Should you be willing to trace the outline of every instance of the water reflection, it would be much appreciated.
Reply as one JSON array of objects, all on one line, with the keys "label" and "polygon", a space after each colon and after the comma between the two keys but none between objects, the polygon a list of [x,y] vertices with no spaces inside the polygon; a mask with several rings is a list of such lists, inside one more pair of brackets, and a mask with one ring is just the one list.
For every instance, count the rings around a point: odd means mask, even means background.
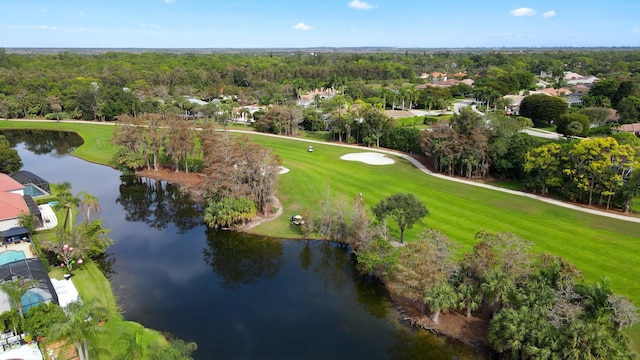
[{"label": "water reflection", "polygon": [[0,133],[6,137],[12,147],[20,143],[24,143],[26,149],[35,154],[48,154],[54,152],[59,155],[67,154],[83,144],[83,140],[78,134],[71,132],[40,130],[13,130],[9,131],[0,131]]},{"label": "water reflection", "polygon": [[113,230],[109,235],[116,241],[101,266],[107,273],[125,318],[199,344],[195,359],[342,359],[346,358],[365,359],[482,359],[476,353],[456,343],[401,325],[382,284],[357,272],[349,249],[329,242],[281,240],[228,232],[215,232],[203,227],[200,208],[176,186],[148,179],[124,178],[111,168],[88,163],[69,155],[37,155],[24,144],[16,147],[27,169],[52,182],[71,180],[74,192],[86,191],[99,197],[105,226]]},{"label": "water reflection", "polygon": [[169,223],[173,223],[179,230],[182,235],[197,226],[202,224],[202,207],[198,204],[186,193],[182,191],[181,187],[164,181],[123,175],[121,179],[120,190],[116,202],[122,205],[126,220],[132,222],[143,222],[156,229],[165,229]]},{"label": "water reflection", "polygon": [[208,247],[204,249],[204,260],[218,276],[222,277],[221,285],[226,288],[233,289],[240,285],[254,284],[258,279],[267,280],[277,276],[283,263],[283,243],[272,239],[257,237],[249,237],[233,232],[224,232],[207,229],[207,243]]}]

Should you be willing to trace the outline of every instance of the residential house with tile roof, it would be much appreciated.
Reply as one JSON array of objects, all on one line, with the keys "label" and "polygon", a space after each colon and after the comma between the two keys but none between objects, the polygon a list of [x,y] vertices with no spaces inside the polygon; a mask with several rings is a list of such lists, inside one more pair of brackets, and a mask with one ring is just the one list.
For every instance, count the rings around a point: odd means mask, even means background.
[{"label": "residential house with tile roof", "polygon": [[6,230],[19,225],[19,216],[30,213],[29,208],[23,196],[24,194],[24,186],[6,174],[0,172],[0,231]]}]

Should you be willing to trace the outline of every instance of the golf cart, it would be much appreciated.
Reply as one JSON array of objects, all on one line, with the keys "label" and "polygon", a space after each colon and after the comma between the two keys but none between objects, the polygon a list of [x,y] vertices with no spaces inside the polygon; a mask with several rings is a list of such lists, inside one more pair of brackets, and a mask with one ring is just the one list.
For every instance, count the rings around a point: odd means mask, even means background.
[{"label": "golf cart", "polygon": [[305,222],[302,217],[301,215],[294,215],[296,216],[292,216],[291,221],[293,225],[303,225]]}]

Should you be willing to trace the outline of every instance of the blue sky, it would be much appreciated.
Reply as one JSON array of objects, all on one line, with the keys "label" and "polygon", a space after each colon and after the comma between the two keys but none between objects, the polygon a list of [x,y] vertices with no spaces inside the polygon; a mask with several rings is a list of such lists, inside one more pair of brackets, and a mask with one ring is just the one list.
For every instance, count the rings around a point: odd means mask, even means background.
[{"label": "blue sky", "polygon": [[640,46],[640,1],[634,0],[533,0],[519,1],[485,0],[182,0],[0,0],[0,47],[165,48],[194,48],[347,47],[378,46],[421,48],[482,47],[545,47]]}]

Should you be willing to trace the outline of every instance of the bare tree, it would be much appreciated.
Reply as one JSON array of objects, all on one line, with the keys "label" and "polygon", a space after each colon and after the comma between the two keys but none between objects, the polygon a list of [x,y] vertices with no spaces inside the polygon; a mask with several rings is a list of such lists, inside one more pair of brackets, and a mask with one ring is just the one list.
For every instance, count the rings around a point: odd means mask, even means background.
[{"label": "bare tree", "polygon": [[192,127],[190,122],[185,117],[177,117],[172,120],[169,127],[168,140],[165,146],[165,150],[171,157],[175,165],[175,170],[177,173],[180,169],[180,163],[183,162],[185,172],[189,174],[189,158],[193,153],[195,146],[195,131]]}]

